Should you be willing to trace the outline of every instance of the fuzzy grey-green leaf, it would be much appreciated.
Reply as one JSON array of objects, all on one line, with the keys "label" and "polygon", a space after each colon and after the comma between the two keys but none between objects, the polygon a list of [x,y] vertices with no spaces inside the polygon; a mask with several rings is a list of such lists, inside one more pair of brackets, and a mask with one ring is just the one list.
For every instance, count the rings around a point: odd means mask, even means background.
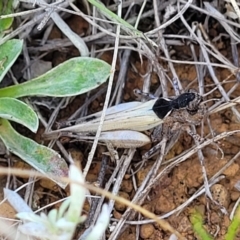
[{"label": "fuzzy grey-green leaf", "polygon": [[0,46],[0,82],[1,82],[3,78],[8,71],[11,67],[21,52],[22,50],[23,44],[23,40],[13,39],[11,40],[9,40],[5,43],[1,45]]},{"label": "fuzzy grey-green leaf", "polygon": [[5,88],[0,90],[0,97],[12,97],[17,98],[25,96],[48,96],[61,97],[72,96],[82,94],[96,88],[107,80],[110,74],[111,66],[107,63],[101,60],[95,58],[83,57],[77,57],[69,60],[61,64],[44,74],[36,78],[25,83]]},{"label": "fuzzy grey-green leaf", "polygon": [[[66,182],[60,180],[59,178],[68,176],[68,167],[66,162],[61,157],[58,153],[51,149],[45,146],[39,144],[32,140],[21,135],[14,130],[8,120],[0,118],[0,137],[9,151],[15,154],[39,171],[47,176],[54,181],[60,186],[64,188],[67,186]],[[52,176],[59,177],[56,179]]]},{"label": "fuzzy grey-green leaf", "polygon": [[20,123],[21,124],[30,129],[31,131],[36,132],[38,128],[38,118],[36,114],[28,105],[23,102],[13,98],[0,98],[0,117],[3,118]]}]

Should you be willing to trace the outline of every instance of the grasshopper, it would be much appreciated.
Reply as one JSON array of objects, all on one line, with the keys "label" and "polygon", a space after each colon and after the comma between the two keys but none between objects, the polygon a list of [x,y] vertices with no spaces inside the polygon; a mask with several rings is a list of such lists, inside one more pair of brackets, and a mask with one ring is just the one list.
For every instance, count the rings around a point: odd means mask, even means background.
[{"label": "grasshopper", "polygon": [[[102,132],[99,141],[110,143],[113,147],[124,148],[138,148],[151,142],[150,138],[141,132],[154,128],[162,124],[172,131],[183,129],[187,130],[190,135],[195,136],[189,129],[189,125],[199,125],[204,116],[205,110],[202,104],[202,97],[194,90],[190,89],[189,91],[174,98],[154,98],[144,103],[133,101],[135,102],[124,103],[111,107],[107,109],[104,123],[102,127]],[[85,117],[80,120],[75,122],[74,125],[58,129],[44,134],[44,139],[55,139],[63,136],[67,136],[75,138],[79,138],[85,140],[93,140],[99,124],[99,122],[102,112],[98,112]]]}]

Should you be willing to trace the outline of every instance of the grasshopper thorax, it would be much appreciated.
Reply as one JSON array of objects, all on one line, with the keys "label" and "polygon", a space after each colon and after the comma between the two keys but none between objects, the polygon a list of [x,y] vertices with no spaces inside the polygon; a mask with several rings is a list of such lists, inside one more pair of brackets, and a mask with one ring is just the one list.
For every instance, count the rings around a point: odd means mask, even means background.
[{"label": "grasshopper thorax", "polygon": [[199,105],[202,100],[202,97],[197,93],[198,92],[192,89],[191,88],[188,92],[184,93],[173,99],[163,98],[159,98],[155,103],[152,108],[156,115],[161,119],[162,119],[170,114],[173,110],[178,109],[184,109],[184,108],[192,115],[196,114],[199,108]]}]

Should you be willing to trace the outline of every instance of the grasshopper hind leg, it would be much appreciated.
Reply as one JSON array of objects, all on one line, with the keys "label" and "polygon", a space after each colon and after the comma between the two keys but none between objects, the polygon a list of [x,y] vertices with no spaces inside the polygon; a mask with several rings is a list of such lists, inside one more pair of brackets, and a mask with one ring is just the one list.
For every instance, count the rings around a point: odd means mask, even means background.
[{"label": "grasshopper hind leg", "polygon": [[118,162],[119,160],[119,156],[117,150],[115,150],[113,144],[112,144],[109,142],[105,142],[106,146],[107,146],[108,152],[103,153],[108,156],[110,156],[112,162]]},{"label": "grasshopper hind leg", "polygon": [[179,123],[175,123],[172,128],[169,128],[168,124],[162,124],[155,128],[151,136],[152,142],[155,142],[160,141],[158,144],[153,147],[147,152],[143,155],[143,159],[146,160],[154,156],[159,153],[160,150],[163,142],[163,139],[167,139],[167,142],[165,150],[165,154],[167,154],[170,149],[174,146],[178,139],[181,132],[181,131],[179,128]]},{"label": "grasshopper hind leg", "polygon": [[[161,127],[163,128],[156,128],[153,133],[153,134],[152,138],[155,142],[157,138],[159,141],[159,135],[161,140],[162,138],[163,140],[164,133],[167,139],[167,142],[165,150],[165,154],[167,154],[169,151],[175,144],[177,142],[182,131],[186,131],[194,140],[200,143],[204,141],[204,139],[196,133],[195,133],[191,130],[190,126],[182,125],[181,124],[181,129],[177,128],[179,127],[179,124],[176,124],[170,131],[169,128],[163,133],[164,126]],[[143,155],[143,159],[146,160],[152,157],[158,153],[160,149],[162,144],[162,139],[160,142]]]},{"label": "grasshopper hind leg", "polygon": [[[163,143],[163,138],[164,140],[163,136],[161,139],[162,139],[158,144],[154,146],[141,157],[145,160],[146,160],[154,156],[159,153],[160,150]],[[181,132],[182,131],[179,131],[172,133],[170,139],[168,135],[167,139],[168,139],[165,150],[165,154],[167,154],[172,147],[174,146],[178,139]]]}]

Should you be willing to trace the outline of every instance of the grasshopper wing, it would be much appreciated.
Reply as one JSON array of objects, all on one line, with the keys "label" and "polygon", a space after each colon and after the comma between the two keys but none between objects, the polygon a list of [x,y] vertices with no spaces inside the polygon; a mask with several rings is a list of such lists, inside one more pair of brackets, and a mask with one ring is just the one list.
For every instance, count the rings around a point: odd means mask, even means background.
[{"label": "grasshopper wing", "polygon": [[[162,123],[163,123],[163,119],[161,119],[153,112],[152,108],[157,99],[156,99],[143,103],[140,102],[128,103],[132,105],[124,104],[125,108],[121,107],[121,109],[116,108],[116,106],[109,109],[108,110],[102,127],[102,131],[123,130],[144,131],[153,128]],[[81,133],[92,132],[96,132],[99,125],[100,119],[101,114],[97,113],[89,116],[85,119],[85,121],[79,123],[73,126],[68,127],[56,130],[45,134],[44,137],[49,138],[56,138],[60,133],[65,132]],[[90,119],[89,122],[87,119]]]}]

